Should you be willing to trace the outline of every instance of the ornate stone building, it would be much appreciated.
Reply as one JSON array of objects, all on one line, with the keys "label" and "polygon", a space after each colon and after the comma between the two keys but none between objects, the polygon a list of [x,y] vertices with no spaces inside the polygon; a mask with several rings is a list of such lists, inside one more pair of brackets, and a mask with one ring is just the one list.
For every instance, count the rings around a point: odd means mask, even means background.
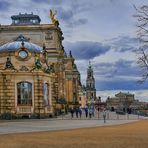
[{"label": "ornate stone building", "polygon": [[62,45],[63,35],[62,37],[62,32],[58,25],[58,21],[51,15],[52,24],[40,24],[41,20],[39,16],[31,14],[21,14],[12,16],[12,25],[0,25],[0,115],[10,114],[14,116],[27,116],[44,117],[54,113],[58,104],[62,104],[62,99],[66,105],[70,103],[73,104],[77,103],[79,85],[80,79],[80,75],[74,62],[74,59],[71,53],[71,51],[67,57],[64,48]]},{"label": "ornate stone building", "polygon": [[115,94],[115,97],[108,97],[107,102],[106,100],[107,108],[110,109],[115,110],[113,109],[118,110],[116,109],[122,110],[126,110],[131,107],[129,106],[134,102],[135,102],[134,94],[127,93],[121,92],[117,93],[119,94]]},{"label": "ornate stone building", "polygon": [[96,100],[96,96],[95,81],[92,67],[89,61],[89,65],[87,69],[87,73],[86,88],[86,94],[87,100]]}]

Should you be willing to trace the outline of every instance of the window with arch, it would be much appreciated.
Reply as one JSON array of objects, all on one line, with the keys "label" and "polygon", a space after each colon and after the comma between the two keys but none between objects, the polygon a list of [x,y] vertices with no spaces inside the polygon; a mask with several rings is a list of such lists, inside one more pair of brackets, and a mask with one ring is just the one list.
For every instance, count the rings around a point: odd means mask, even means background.
[{"label": "window with arch", "polygon": [[48,83],[44,83],[44,104],[45,106],[49,105],[49,84]]},{"label": "window with arch", "polygon": [[17,105],[32,105],[32,83],[24,81],[17,83]]}]

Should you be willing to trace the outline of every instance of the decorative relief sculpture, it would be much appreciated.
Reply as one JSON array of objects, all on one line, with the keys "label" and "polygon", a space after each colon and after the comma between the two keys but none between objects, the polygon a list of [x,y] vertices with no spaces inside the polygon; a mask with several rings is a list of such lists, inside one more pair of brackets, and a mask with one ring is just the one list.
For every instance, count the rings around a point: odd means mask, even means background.
[{"label": "decorative relief sculpture", "polygon": [[47,32],[46,32],[45,36],[45,40],[53,40],[53,32],[49,31]]},{"label": "decorative relief sculpture", "polygon": [[26,66],[22,66],[20,69],[20,71],[29,71],[29,70]]}]

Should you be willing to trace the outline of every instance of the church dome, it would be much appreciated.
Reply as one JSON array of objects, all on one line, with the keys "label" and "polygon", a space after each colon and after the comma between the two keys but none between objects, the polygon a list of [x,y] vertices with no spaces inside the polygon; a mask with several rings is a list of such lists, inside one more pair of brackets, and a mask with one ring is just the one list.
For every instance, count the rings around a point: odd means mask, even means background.
[{"label": "church dome", "polygon": [[18,36],[15,40],[16,41],[10,42],[9,42],[1,46],[0,47],[0,52],[11,52],[15,51],[15,50],[20,48],[23,47],[27,49],[31,52],[38,52],[38,53],[42,51],[42,47],[39,46],[30,42],[29,41],[29,40],[22,35]]}]

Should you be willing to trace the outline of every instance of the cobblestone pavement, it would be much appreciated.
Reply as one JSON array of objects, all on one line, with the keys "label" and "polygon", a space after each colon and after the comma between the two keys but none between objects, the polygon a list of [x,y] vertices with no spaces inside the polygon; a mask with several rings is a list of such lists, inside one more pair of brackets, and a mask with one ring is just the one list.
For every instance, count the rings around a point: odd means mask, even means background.
[{"label": "cobblestone pavement", "polygon": [[[19,133],[31,132],[50,131],[63,130],[80,128],[93,127],[102,126],[106,126],[123,124],[131,122],[139,121],[138,116],[132,115],[130,115],[128,118],[126,114],[118,117],[115,116],[117,115],[113,113],[109,113],[108,119],[107,119],[105,124],[103,120],[100,113],[99,120],[97,116],[96,116],[90,119],[86,119],[84,114],[81,119],[79,117],[78,120],[75,116],[72,120],[70,115],[61,116],[57,118],[49,119],[34,119],[18,120],[4,121],[0,121],[0,134]],[[143,117],[139,117],[140,119],[144,119]],[[131,119],[129,120],[127,120],[127,118]],[[118,120],[115,120],[116,119]]]}]

